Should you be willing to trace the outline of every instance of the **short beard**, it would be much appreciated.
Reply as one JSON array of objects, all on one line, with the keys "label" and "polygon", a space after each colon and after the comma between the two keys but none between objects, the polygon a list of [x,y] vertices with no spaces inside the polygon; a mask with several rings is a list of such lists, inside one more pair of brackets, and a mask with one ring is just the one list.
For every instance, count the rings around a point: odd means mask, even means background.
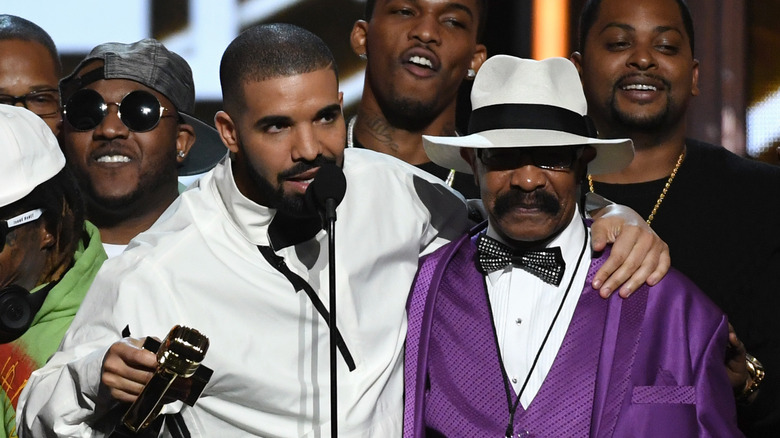
[{"label": "short beard", "polygon": [[386,93],[389,97],[385,99],[383,96],[376,94],[379,106],[385,119],[395,128],[405,130],[409,132],[419,132],[431,124],[441,113],[435,101],[425,102],[415,98],[403,97],[394,86]]},{"label": "short beard", "polygon": [[[313,216],[318,214],[317,211],[311,209],[305,201],[305,196],[297,194],[293,195],[289,195],[285,194],[281,185],[275,187],[262,176],[258,173],[251,163],[247,163],[247,171],[249,175],[256,187],[260,196],[268,202],[268,207],[275,209],[290,216],[304,218]],[[335,160],[321,155],[310,161],[297,163],[292,167],[277,174],[277,181],[282,181],[288,177],[299,174],[314,168],[320,167],[326,164],[336,164]]]},{"label": "short beard", "polygon": [[661,77],[650,75],[649,76],[663,83],[667,91],[667,95],[666,104],[663,110],[654,115],[646,116],[641,116],[628,112],[620,110],[616,104],[615,91],[610,97],[606,105],[610,110],[610,117],[619,124],[624,132],[634,132],[653,133],[658,131],[669,125],[673,118],[676,111],[677,106],[673,100],[671,94],[672,84],[667,80]]},{"label": "short beard", "polygon": [[129,217],[139,216],[159,206],[149,201],[156,201],[154,194],[161,191],[164,186],[177,185],[178,165],[176,157],[176,150],[172,149],[170,154],[165,155],[164,160],[143,173],[139,177],[138,185],[133,191],[121,196],[104,196],[99,194],[97,189],[87,174],[80,173],[78,169],[74,169],[83,191],[87,206],[89,219],[103,223],[117,223],[125,220]]},{"label": "short beard", "polygon": [[493,215],[496,219],[500,219],[504,216],[508,214],[517,207],[522,206],[532,208],[537,208],[544,212],[554,216],[558,214],[561,208],[559,201],[556,197],[547,192],[539,190],[530,193],[517,190],[510,190],[510,191],[496,198],[494,202],[493,211]]},{"label": "short beard", "polygon": [[672,112],[673,105],[671,98],[667,98],[666,106],[664,110],[652,116],[638,116],[631,113],[619,110],[615,104],[613,96],[608,103],[610,110],[610,117],[614,120],[626,131],[655,132],[667,126]]}]

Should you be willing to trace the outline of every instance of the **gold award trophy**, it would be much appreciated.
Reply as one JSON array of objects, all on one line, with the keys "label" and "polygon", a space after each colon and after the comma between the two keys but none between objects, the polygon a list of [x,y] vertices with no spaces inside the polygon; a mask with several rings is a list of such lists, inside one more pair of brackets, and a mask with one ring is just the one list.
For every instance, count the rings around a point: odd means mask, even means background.
[{"label": "gold award trophy", "polygon": [[164,404],[177,399],[172,393],[176,391],[172,387],[177,380],[187,379],[195,374],[204,358],[209,346],[209,339],[194,329],[176,325],[170,331],[157,350],[157,369],[136,400],[130,407],[122,419],[122,424],[133,432],[138,432],[146,428],[158,417]]}]

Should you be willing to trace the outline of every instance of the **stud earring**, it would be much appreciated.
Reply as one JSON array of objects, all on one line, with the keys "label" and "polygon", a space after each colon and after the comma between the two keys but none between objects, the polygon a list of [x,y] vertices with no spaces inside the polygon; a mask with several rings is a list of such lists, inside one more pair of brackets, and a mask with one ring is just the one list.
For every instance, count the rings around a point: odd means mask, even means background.
[{"label": "stud earring", "polygon": [[177,153],[177,157],[180,158],[184,158],[186,155],[184,151],[180,150],[178,150]]},{"label": "stud earring", "polygon": [[476,75],[476,73],[474,69],[469,68],[467,71],[467,76],[465,76],[469,79],[474,79]]},{"label": "stud earring", "polygon": [[367,57],[366,53],[362,53],[358,55],[360,59],[365,61],[366,59],[367,61]]}]

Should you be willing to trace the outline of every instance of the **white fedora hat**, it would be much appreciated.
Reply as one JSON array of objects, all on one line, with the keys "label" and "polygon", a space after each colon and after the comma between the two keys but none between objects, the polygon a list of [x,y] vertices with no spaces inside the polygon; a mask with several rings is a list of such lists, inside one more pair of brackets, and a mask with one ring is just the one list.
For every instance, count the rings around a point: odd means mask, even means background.
[{"label": "white fedora hat", "polygon": [[601,174],[615,172],[627,166],[633,160],[633,142],[629,139],[598,139],[591,121],[587,116],[587,104],[578,73],[573,63],[564,58],[551,58],[539,61],[503,55],[496,55],[487,60],[480,69],[475,79],[471,93],[472,109],[469,126],[469,135],[459,137],[423,136],[423,144],[428,157],[438,165],[466,173],[473,173],[470,167],[460,154],[460,148],[506,148],[556,146],[591,145],[597,150],[596,156],[588,165],[588,173]]}]

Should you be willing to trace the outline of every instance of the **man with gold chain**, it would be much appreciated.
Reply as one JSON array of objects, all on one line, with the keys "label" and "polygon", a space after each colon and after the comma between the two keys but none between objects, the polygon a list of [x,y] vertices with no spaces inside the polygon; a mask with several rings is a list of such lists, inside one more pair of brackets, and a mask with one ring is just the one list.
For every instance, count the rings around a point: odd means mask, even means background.
[{"label": "man with gold chain", "polygon": [[780,427],[780,329],[777,316],[780,312],[780,299],[776,294],[780,279],[780,169],[739,157],[725,149],[686,138],[686,112],[690,99],[698,94],[698,61],[694,59],[694,35],[691,14],[683,0],[645,0],[627,3],[616,0],[590,1],[584,7],[580,20],[580,50],[571,56],[579,70],[588,102],[588,110],[602,138],[630,137],[634,142],[636,154],[629,166],[618,172],[589,177],[590,190],[636,210],[669,245],[674,266],[693,280],[726,314],[748,351],[762,362],[749,355],[743,360],[744,351],[733,332],[730,338],[733,355],[728,363],[739,406],[740,426],[748,437],[775,436]]}]

